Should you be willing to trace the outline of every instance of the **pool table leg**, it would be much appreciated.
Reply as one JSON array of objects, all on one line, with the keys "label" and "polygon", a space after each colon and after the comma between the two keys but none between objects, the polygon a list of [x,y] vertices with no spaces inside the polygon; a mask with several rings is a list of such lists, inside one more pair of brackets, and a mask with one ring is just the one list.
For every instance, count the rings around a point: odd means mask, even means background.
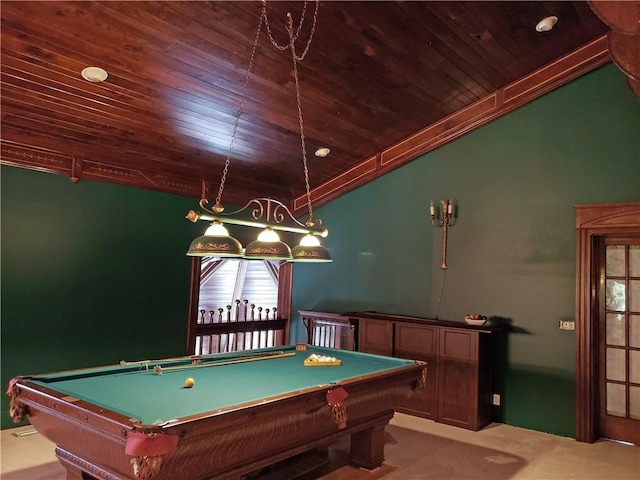
[{"label": "pool table leg", "polygon": [[95,480],[95,477],[91,476],[85,472],[78,468],[72,465],[61,462],[65,468],[67,472],[66,480]]},{"label": "pool table leg", "polygon": [[350,461],[353,465],[367,469],[373,469],[380,466],[384,461],[384,439],[385,427],[393,416],[393,412],[381,419],[373,425],[364,429],[351,434],[351,444]]},{"label": "pool table leg", "polygon": [[[55,452],[58,459],[65,468],[67,472],[66,480],[97,480],[97,478],[82,470],[78,465],[79,462],[84,462],[74,454],[58,446],[56,446]],[[112,476],[106,478],[116,478]]]}]

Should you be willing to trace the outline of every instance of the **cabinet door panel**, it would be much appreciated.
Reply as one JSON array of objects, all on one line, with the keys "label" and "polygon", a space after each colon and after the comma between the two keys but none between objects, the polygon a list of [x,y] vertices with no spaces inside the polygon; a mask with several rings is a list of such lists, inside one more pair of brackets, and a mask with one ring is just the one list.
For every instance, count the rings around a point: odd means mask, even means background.
[{"label": "cabinet door panel", "polygon": [[393,323],[385,321],[366,320],[360,319],[359,332],[360,350],[364,352],[389,356],[393,356]]},{"label": "cabinet door panel", "polygon": [[444,328],[440,332],[440,356],[454,359],[467,360],[477,360],[477,332],[468,330],[459,330]]},{"label": "cabinet door panel", "polygon": [[395,323],[395,344],[394,355],[401,358],[425,361],[427,365],[427,375],[424,389],[416,391],[400,410],[401,412],[419,416],[425,418],[436,419],[436,371],[437,346],[438,338],[438,327],[426,326],[404,323]]},{"label": "cabinet door panel", "polygon": [[435,355],[437,351],[437,347],[438,331],[436,327],[397,323],[395,327],[395,353],[402,352],[409,355],[414,355],[407,358],[418,359],[423,359],[414,356]]},{"label": "cabinet door panel", "polygon": [[[437,386],[436,379],[436,357],[422,359],[427,362],[426,371],[426,382],[424,388],[420,390],[415,390],[413,394],[406,403],[401,406],[398,410],[400,412],[425,418],[435,420],[437,416],[436,408],[436,390]],[[406,356],[402,358],[408,358]]]},{"label": "cabinet door panel", "polygon": [[438,384],[439,404],[437,421],[444,423],[461,427],[474,429],[477,400],[477,385],[475,381],[475,365],[469,362],[439,359]]}]

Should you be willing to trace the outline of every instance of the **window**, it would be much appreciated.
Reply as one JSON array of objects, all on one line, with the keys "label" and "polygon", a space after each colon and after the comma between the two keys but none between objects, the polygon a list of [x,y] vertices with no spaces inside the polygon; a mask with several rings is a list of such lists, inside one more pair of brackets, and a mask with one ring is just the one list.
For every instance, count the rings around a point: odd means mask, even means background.
[{"label": "window", "polygon": [[238,299],[243,300],[248,299],[251,303],[264,309],[270,309],[277,308],[278,288],[278,263],[267,261],[253,261],[238,259],[228,259],[218,260],[206,256],[202,261],[200,281],[200,290],[198,311],[204,309],[208,311],[212,308],[225,307],[229,305],[234,305],[234,301]]},{"label": "window", "polygon": [[193,259],[190,313],[188,331],[188,352],[195,355],[237,351],[280,345],[288,343],[289,317],[289,309],[291,290],[291,265],[284,262],[263,261],[236,259],[218,259],[210,257]]}]

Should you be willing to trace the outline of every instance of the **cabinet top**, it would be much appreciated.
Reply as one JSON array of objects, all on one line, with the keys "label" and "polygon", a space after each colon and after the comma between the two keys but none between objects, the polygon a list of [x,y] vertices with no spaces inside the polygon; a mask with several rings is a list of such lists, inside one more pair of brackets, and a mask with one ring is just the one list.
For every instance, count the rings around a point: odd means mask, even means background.
[{"label": "cabinet top", "polygon": [[328,320],[326,319],[339,320],[343,320],[348,323],[348,318],[341,314],[328,312],[314,311],[303,310],[299,310],[298,313],[304,318],[310,318]]},{"label": "cabinet top", "polygon": [[475,330],[488,333],[506,330],[509,328],[509,324],[492,324],[490,319],[484,326],[476,326],[468,325],[467,323],[447,320],[443,320],[420,317],[407,316],[370,311],[362,311],[358,312],[348,312],[343,314],[344,317],[363,319],[371,319],[385,321],[398,321],[418,324],[439,326],[444,327],[461,328]]}]

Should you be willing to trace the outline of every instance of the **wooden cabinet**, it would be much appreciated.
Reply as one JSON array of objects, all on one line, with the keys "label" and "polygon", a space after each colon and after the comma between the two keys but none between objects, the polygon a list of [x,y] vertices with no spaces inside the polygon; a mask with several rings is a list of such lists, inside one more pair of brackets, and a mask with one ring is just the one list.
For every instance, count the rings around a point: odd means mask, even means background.
[{"label": "wooden cabinet", "polygon": [[507,327],[499,326],[473,327],[463,323],[365,312],[351,312],[344,315],[359,322],[359,349],[364,352],[427,361],[427,383],[425,389],[418,392],[398,411],[473,430],[479,430],[492,421],[492,397],[495,392],[493,385],[497,346]]}]

